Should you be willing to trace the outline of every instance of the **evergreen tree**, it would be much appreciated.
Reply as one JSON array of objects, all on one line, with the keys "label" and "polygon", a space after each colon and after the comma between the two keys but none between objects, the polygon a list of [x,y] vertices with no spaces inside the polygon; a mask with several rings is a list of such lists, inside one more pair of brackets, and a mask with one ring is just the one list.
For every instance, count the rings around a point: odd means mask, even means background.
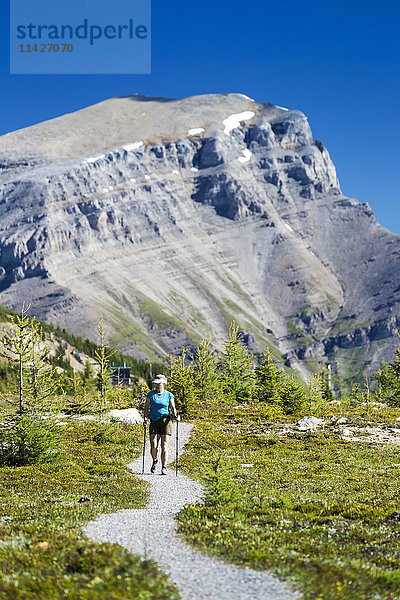
[{"label": "evergreen tree", "polygon": [[41,326],[23,310],[21,315],[11,315],[10,320],[13,326],[13,333],[5,335],[2,340],[5,348],[5,354],[9,362],[13,364],[17,373],[15,390],[8,389],[8,400],[14,390],[18,400],[18,414],[6,414],[7,426],[0,431],[0,465],[19,466],[52,461],[59,455],[60,438],[55,420],[51,419],[59,405],[59,399],[56,394],[57,378],[55,367],[51,364],[50,347],[45,343]]},{"label": "evergreen tree", "polygon": [[209,339],[203,339],[199,346],[196,349],[192,357],[193,371],[193,377],[197,398],[202,401],[207,401],[216,398],[219,392],[219,386],[220,382],[217,367],[218,360],[211,348],[211,344]]},{"label": "evergreen tree", "polygon": [[32,405],[36,409],[40,408],[41,412],[52,411],[54,403],[58,405],[60,401],[60,397],[55,400],[56,395],[60,396],[64,394],[64,390],[60,388],[58,380],[59,378],[56,368],[52,362],[50,346],[45,342],[41,326],[34,320],[32,326],[33,337],[35,341],[32,345],[32,360],[30,384],[32,401]]},{"label": "evergreen tree", "polygon": [[271,404],[280,403],[280,398],[279,394],[285,379],[285,373],[278,368],[272,357],[272,353],[268,347],[266,352],[262,357],[261,362],[255,370],[255,397],[261,402],[265,402]]},{"label": "evergreen tree", "polygon": [[318,373],[314,373],[311,378],[309,383],[310,399],[312,405],[314,409],[318,409],[320,407],[333,400],[334,400],[334,396],[330,386],[329,375],[327,367],[323,366]]},{"label": "evergreen tree", "polygon": [[136,406],[139,411],[143,412],[147,395],[149,391],[149,387],[145,381],[139,380],[137,383],[137,395],[135,401]]},{"label": "evergreen tree", "polygon": [[356,407],[359,403],[364,401],[364,396],[362,391],[360,388],[360,384],[357,383],[352,385],[351,390],[349,397],[350,403]]},{"label": "evergreen tree", "polygon": [[251,356],[247,350],[242,344],[238,336],[239,327],[233,321],[230,325],[228,335],[228,339],[223,345],[223,350],[220,355],[220,370],[222,389],[225,397],[235,402],[245,402],[251,399],[254,389],[253,365]]},{"label": "evergreen tree", "polygon": [[332,383],[331,380],[332,375],[329,371],[329,365],[323,365],[319,372],[320,384],[320,390],[322,397],[323,401],[329,402],[335,399],[333,392],[331,388]]},{"label": "evergreen tree", "polygon": [[168,383],[168,388],[174,396],[177,410],[183,415],[190,414],[195,401],[196,395],[194,377],[193,366],[191,363],[187,364],[187,351],[184,346],[180,356],[176,358],[170,355],[170,375]]},{"label": "evergreen tree", "polygon": [[90,360],[86,360],[85,367],[83,372],[81,375],[81,377],[83,381],[86,385],[88,385],[93,381],[94,377],[94,370]]},{"label": "evergreen tree", "polygon": [[385,364],[383,360],[380,367],[376,372],[373,379],[377,381],[377,386],[376,393],[379,401],[383,402],[395,407],[400,407],[400,348],[396,350],[394,361]]},{"label": "evergreen tree", "polygon": [[105,332],[103,322],[103,317],[101,316],[98,326],[98,330],[100,337],[100,343],[95,352],[95,359],[98,367],[97,380],[97,386],[100,397],[100,410],[103,411],[107,397],[107,392],[110,388],[111,384],[110,379],[109,362],[115,351],[114,349],[110,349],[105,340]]},{"label": "evergreen tree", "polygon": [[17,374],[17,383],[18,411],[19,415],[32,410],[44,412],[50,410],[57,386],[57,373],[51,363],[50,346],[45,342],[41,326],[35,319],[28,316],[23,309],[21,315],[11,315],[10,320],[13,326],[13,333],[4,335],[2,340],[5,348],[5,356],[14,367]]},{"label": "evergreen tree", "polygon": [[309,403],[304,387],[295,381],[293,376],[285,377],[285,380],[279,392],[279,403],[286,414],[292,414],[305,409]]}]

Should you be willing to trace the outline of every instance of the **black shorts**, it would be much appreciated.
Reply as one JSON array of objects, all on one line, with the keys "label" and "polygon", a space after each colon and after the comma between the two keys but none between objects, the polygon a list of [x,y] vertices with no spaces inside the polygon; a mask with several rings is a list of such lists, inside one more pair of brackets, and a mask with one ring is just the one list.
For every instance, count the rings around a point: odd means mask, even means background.
[{"label": "black shorts", "polygon": [[151,420],[150,419],[149,434],[152,435],[172,435],[172,421],[170,415],[166,415],[155,421]]}]

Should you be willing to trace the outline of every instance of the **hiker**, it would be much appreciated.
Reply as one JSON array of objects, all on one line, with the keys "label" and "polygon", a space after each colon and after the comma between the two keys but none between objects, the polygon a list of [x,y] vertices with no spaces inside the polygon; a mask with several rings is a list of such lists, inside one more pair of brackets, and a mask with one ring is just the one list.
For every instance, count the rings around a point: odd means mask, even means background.
[{"label": "hiker", "polygon": [[175,407],[174,398],[171,392],[166,390],[167,378],[161,374],[156,376],[153,382],[156,389],[151,391],[147,395],[144,410],[144,426],[147,427],[147,420],[149,415],[150,421],[149,431],[150,437],[150,450],[153,461],[150,471],[154,474],[158,461],[158,448],[159,442],[161,439],[161,462],[162,464],[161,475],[167,475],[166,464],[168,456],[168,436],[172,435],[171,411],[175,420],[180,420]]}]

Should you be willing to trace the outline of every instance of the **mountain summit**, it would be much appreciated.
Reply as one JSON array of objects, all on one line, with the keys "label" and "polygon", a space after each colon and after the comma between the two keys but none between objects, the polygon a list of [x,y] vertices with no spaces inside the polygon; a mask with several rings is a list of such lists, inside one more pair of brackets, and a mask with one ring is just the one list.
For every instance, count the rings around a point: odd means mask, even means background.
[{"label": "mountain summit", "polygon": [[207,334],[220,343],[231,320],[235,319],[250,350],[261,351],[267,344],[281,354],[286,363],[306,375],[323,360],[336,361],[343,378],[360,377],[365,369],[378,366],[382,357],[389,359],[397,346],[400,321],[400,237],[379,226],[370,207],[342,194],[333,164],[322,142],[313,139],[307,119],[301,112],[254,101],[241,94],[195,96],[181,99],[152,98],[136,95],[110,99],[91,107],[0,137],[0,304],[19,311],[23,301],[31,304],[30,311],[42,320],[53,321],[80,335],[95,338],[95,323],[102,312],[117,345],[139,357],[158,358],[179,350],[182,344],[190,348]]}]

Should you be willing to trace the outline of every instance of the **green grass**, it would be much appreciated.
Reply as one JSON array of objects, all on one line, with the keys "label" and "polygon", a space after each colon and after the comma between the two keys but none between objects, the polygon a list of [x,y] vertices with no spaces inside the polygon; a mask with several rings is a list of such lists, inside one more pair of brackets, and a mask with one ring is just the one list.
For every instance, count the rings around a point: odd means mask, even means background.
[{"label": "green grass", "polygon": [[[136,301],[139,312],[138,316],[146,323],[156,327],[161,330],[171,328],[176,328],[180,330],[185,331],[189,338],[196,343],[200,343],[201,339],[200,335],[189,325],[174,314],[170,314],[163,310],[160,305],[144,294],[136,292]],[[137,347],[147,353],[159,360],[163,358],[154,343],[154,346],[150,335],[145,333],[135,321],[126,315],[119,305],[108,305],[103,308],[113,314],[114,318],[113,326],[118,330],[120,336],[119,340],[125,340],[131,336],[133,340],[138,341]]]},{"label": "green grass", "polygon": [[333,328],[328,332],[331,337],[337,336],[351,332],[357,329],[361,329],[369,327],[371,325],[371,321],[369,320],[358,323],[349,319],[344,319],[340,316],[333,326]]},{"label": "green grass", "polygon": [[136,321],[120,306],[115,304],[98,302],[98,306],[105,314],[109,315],[110,321],[115,331],[110,338],[112,344],[117,345],[121,343],[126,344],[127,341],[131,341],[137,349],[149,357],[149,361],[156,362],[161,365],[164,358],[160,349],[152,340],[151,337],[144,332]]},{"label": "green grass", "polygon": [[203,335],[209,336],[212,334],[212,330],[206,318],[187,298],[175,291],[171,291],[169,294],[169,298],[173,303],[179,313],[183,315],[187,318],[189,325],[197,331],[201,331]]},{"label": "green grass", "polygon": [[158,326],[161,330],[170,327],[175,327],[186,332],[189,337],[196,343],[200,343],[201,338],[195,330],[174,314],[169,314],[162,309],[159,304],[143,294],[137,294],[137,302],[140,309],[141,317],[150,319],[150,324]]},{"label": "green grass", "polygon": [[331,294],[327,293],[326,292],[327,305],[329,310],[333,310],[336,309],[339,305],[339,304],[338,300],[334,298]]},{"label": "green grass", "polygon": [[[351,444],[338,438],[329,428],[314,434],[304,433],[282,434],[283,423],[266,422],[265,407],[247,405],[237,409],[226,406],[210,406],[196,423],[195,435],[181,463],[189,474],[207,483],[207,494],[204,502],[184,508],[178,516],[179,528],[188,542],[228,561],[258,569],[267,569],[290,581],[303,593],[305,600],[376,600],[399,599],[400,581],[400,524],[399,505],[400,447],[373,445],[369,443]],[[349,415],[349,422],[367,425],[371,417],[362,407],[352,409],[339,405],[340,413]],[[390,423],[400,412],[391,410],[380,418]],[[325,414],[336,413],[338,409],[328,406]]]},{"label": "green grass", "polygon": [[143,318],[147,317],[150,321],[152,325],[156,325],[162,329],[173,326],[181,326],[177,318],[167,313],[154,301],[150,298],[142,294],[137,294],[136,300],[140,311],[141,317]]},{"label": "green grass", "polygon": [[115,425],[113,430],[99,431],[95,423],[75,427],[64,434],[64,459],[58,464],[14,468],[0,467],[1,486],[0,491],[0,598],[11,600],[32,598],[36,600],[81,599],[121,599],[131,598],[146,600],[170,598],[174,600],[179,598],[177,591],[157,569],[154,563],[131,554],[116,544],[97,544],[88,540],[81,532],[81,526],[99,514],[127,508],[138,508],[144,506],[147,496],[146,484],[130,474],[124,465],[139,452],[141,428],[136,426]]},{"label": "green grass", "polygon": [[299,323],[301,323],[300,319],[296,318],[290,318],[287,322],[287,327],[288,333],[292,334],[293,335],[302,335],[304,332],[304,325],[300,327]]},{"label": "green grass", "polygon": [[277,348],[274,336],[265,332],[265,326],[245,310],[231,300],[226,298],[220,300],[213,296],[212,297],[219,309],[226,327],[228,329],[232,321],[235,321],[241,330],[245,331],[247,330],[254,335],[256,341],[260,349],[268,347],[270,348],[275,358],[281,361],[283,357]]}]

